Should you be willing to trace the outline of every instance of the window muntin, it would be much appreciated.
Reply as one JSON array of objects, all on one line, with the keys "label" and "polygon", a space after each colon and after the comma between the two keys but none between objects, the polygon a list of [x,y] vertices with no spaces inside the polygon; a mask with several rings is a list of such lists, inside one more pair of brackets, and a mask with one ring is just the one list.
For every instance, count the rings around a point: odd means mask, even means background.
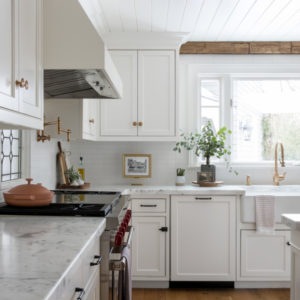
[{"label": "window muntin", "polygon": [[232,85],[233,91],[233,122],[232,127],[233,131],[232,150],[232,157],[234,161],[241,162],[259,162],[270,161],[274,159],[274,147],[276,142],[283,142],[285,149],[285,156],[286,160],[300,160],[300,79],[278,78],[274,79],[260,78],[253,78],[251,79],[233,79]]},{"label": "window muntin", "polygon": [[220,128],[220,117],[221,95],[221,78],[208,78],[206,79],[199,79],[199,106],[200,114],[198,126],[199,131],[203,125],[207,124],[208,121],[211,121],[216,131]]},{"label": "window muntin", "polygon": [[22,140],[22,130],[0,130],[1,150],[1,182],[4,182],[21,178],[21,156],[22,148],[21,150]]}]

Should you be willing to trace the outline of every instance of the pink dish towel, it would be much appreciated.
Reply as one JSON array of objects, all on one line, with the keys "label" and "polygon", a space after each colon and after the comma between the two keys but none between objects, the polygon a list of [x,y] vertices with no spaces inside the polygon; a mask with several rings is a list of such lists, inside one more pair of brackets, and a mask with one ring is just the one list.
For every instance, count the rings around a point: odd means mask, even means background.
[{"label": "pink dish towel", "polygon": [[256,230],[258,233],[269,234],[274,234],[275,232],[275,197],[273,196],[260,195],[255,197],[256,207]]}]

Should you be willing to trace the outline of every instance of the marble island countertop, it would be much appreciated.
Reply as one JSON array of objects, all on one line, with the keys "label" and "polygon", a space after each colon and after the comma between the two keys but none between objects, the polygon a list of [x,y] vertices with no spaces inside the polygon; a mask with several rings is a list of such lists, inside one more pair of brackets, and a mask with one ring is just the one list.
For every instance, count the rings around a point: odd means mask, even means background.
[{"label": "marble island countertop", "polygon": [[300,214],[283,214],[282,217],[282,223],[287,225],[288,226],[293,230],[299,230],[300,232]]},{"label": "marble island countertop", "polygon": [[69,269],[88,243],[96,234],[100,234],[105,228],[105,218],[91,217],[87,218],[81,217],[9,216],[0,216],[0,279],[1,293],[0,300],[7,300],[17,299],[28,300],[36,300],[47,299],[55,289],[62,279],[63,274]]}]

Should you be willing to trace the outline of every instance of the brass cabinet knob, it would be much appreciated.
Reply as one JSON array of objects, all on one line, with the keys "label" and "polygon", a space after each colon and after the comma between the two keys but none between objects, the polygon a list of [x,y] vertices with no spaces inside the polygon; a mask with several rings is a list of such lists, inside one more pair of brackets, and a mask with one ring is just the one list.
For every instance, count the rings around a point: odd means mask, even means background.
[{"label": "brass cabinet knob", "polygon": [[16,80],[16,85],[21,88],[25,88],[27,90],[29,88],[29,84],[27,80],[25,82],[24,78],[21,78],[21,81]]},{"label": "brass cabinet knob", "polygon": [[137,122],[133,122],[132,124],[133,126],[137,126]]},{"label": "brass cabinet knob", "polygon": [[143,126],[143,122],[138,122],[138,126]]},{"label": "brass cabinet knob", "polygon": [[89,123],[94,123],[95,122],[94,119],[89,119]]}]

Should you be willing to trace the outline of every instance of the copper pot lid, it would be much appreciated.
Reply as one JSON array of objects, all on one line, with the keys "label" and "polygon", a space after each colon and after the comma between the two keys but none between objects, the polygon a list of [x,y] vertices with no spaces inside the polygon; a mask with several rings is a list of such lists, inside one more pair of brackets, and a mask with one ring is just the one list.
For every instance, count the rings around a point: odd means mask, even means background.
[{"label": "copper pot lid", "polygon": [[48,194],[51,193],[49,194],[53,193],[47,189],[48,188],[43,187],[41,183],[34,184],[30,183],[34,180],[31,178],[26,178],[27,184],[17,185],[19,186],[14,187],[7,192],[7,194],[13,194],[20,195],[18,194],[27,195],[34,195],[36,196]]}]

